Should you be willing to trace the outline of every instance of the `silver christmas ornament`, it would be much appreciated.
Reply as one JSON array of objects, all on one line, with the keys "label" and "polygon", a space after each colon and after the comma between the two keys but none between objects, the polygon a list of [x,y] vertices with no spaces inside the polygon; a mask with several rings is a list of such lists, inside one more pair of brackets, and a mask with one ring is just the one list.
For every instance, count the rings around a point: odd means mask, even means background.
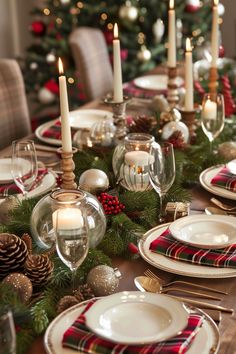
[{"label": "silver christmas ornament", "polygon": [[124,20],[128,20],[131,21],[131,22],[136,20],[138,16],[138,9],[134,6],[132,5],[130,1],[126,1],[125,4],[120,7],[119,12],[119,17]]},{"label": "silver christmas ornament", "polygon": [[46,55],[46,59],[47,63],[54,63],[56,61],[56,57],[54,53],[49,53]]},{"label": "silver christmas ornament", "polygon": [[140,50],[137,54],[137,56],[138,60],[142,62],[146,62],[150,60],[151,58],[151,52],[147,49],[145,45],[142,45]]},{"label": "silver christmas ornament", "polygon": [[154,23],[152,28],[156,43],[160,43],[164,34],[165,29],[164,22],[163,23],[162,19],[158,18],[155,23]]},{"label": "silver christmas ornament", "polygon": [[94,123],[91,129],[90,137],[92,145],[101,146],[105,146],[103,147],[109,146],[113,146],[114,144],[114,138],[116,129],[113,123],[110,119],[105,119],[100,122]]},{"label": "silver christmas ornament", "polygon": [[97,194],[104,191],[108,189],[109,185],[109,181],[108,177],[104,171],[97,169],[89,169],[87,170],[81,174],[79,181],[79,187],[83,190],[93,194]]},{"label": "silver christmas ornament", "polygon": [[44,87],[40,89],[38,93],[38,98],[41,103],[46,104],[52,103],[55,99],[55,95],[50,91],[46,88],[45,89]]},{"label": "silver christmas ornament", "polygon": [[164,126],[162,130],[162,134],[161,136],[163,140],[167,140],[174,132],[179,131],[182,133],[183,137],[185,143],[187,143],[189,139],[189,131],[188,127],[184,123],[180,121],[181,117],[181,113],[175,108],[174,108],[168,112],[163,113],[169,115],[169,119],[170,121],[166,124]]},{"label": "silver christmas ornament", "polygon": [[88,274],[87,279],[87,283],[90,288],[91,288],[95,295],[96,296],[105,296],[114,293],[117,288],[119,284],[119,279],[121,276],[120,272],[116,268],[114,269],[106,265],[99,265],[90,270]]},{"label": "silver christmas ornament", "polygon": [[30,69],[32,70],[36,70],[38,68],[38,64],[36,62],[32,62],[30,65]]}]

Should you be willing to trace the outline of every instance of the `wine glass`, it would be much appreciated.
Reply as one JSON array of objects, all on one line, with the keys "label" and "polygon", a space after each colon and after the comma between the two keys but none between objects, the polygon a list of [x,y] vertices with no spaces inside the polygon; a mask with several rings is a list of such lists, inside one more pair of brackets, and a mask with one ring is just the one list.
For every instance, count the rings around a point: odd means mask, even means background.
[{"label": "wine glass", "polygon": [[175,160],[174,153],[173,144],[166,142],[160,144],[156,143],[152,144],[150,151],[149,164],[149,173],[150,181],[154,189],[158,193],[160,200],[160,209],[159,213],[158,218],[159,223],[163,223],[164,219],[163,198],[173,184],[175,177]]},{"label": "wine glass", "polygon": [[225,110],[224,109],[224,99],[223,95],[215,93],[206,93],[203,98],[202,106],[201,119],[201,124],[203,131],[208,138],[210,143],[210,152],[212,152],[212,143],[216,137],[220,134],[224,127]]},{"label": "wine glass", "polygon": [[33,140],[16,140],[12,142],[12,155],[11,172],[15,183],[19,188],[22,192],[25,197],[27,192],[31,190],[36,180],[38,173],[37,157],[35,148]]},{"label": "wine glass", "polygon": [[88,252],[89,246],[88,229],[87,218],[84,210],[80,207],[67,207],[56,210],[53,214],[53,226],[56,236],[56,248],[58,255],[65,265],[71,269],[72,273],[72,288],[74,292],[75,286],[76,271],[82,263],[86,257]]},{"label": "wine glass", "polygon": [[0,315],[0,354],[15,354],[16,352],[16,338],[14,322],[13,317],[11,310],[2,309]]}]

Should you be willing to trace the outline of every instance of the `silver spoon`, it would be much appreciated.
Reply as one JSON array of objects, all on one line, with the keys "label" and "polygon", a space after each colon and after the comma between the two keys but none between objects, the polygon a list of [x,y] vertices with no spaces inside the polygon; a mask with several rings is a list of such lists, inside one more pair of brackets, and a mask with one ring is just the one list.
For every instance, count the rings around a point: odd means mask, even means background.
[{"label": "silver spoon", "polygon": [[[227,308],[209,303],[190,299],[182,297],[170,295],[167,295],[180,301],[181,301],[194,305],[197,307],[199,307],[207,309],[212,309],[232,314],[234,311],[233,309]],[[147,292],[146,291],[155,293],[156,285],[156,281],[157,280],[142,276],[141,276],[134,278],[134,282],[136,286],[140,291],[145,292]],[[145,281],[144,278],[148,278],[148,283],[146,279]]]},{"label": "silver spoon", "polygon": [[224,210],[218,208],[212,207],[206,207],[205,209],[205,213],[208,215],[225,215],[234,216],[230,214],[235,214],[235,212],[232,212],[232,211],[228,213]]},{"label": "silver spoon", "polygon": [[163,294],[167,293],[171,291],[180,292],[190,295],[194,296],[198,296],[206,299],[221,300],[221,298],[210,295],[189,290],[176,287],[163,288],[158,280],[155,280],[145,276],[139,276],[134,279],[135,285],[138,287],[136,284],[142,284],[145,289],[151,289],[152,287],[153,292]]}]

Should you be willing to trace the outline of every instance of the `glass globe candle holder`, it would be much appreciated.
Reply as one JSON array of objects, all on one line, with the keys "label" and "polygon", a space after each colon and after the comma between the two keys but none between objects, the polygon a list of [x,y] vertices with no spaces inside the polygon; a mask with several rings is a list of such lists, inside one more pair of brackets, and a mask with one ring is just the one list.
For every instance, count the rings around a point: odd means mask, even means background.
[{"label": "glass globe candle holder", "polygon": [[85,210],[87,219],[88,229],[89,247],[93,248],[97,246],[104,236],[106,229],[106,217],[102,207],[96,197],[87,192],[80,190],[65,190],[59,189],[45,196],[37,203],[32,212],[31,217],[30,224],[32,236],[39,247],[46,249],[50,248],[55,244],[56,238],[55,231],[53,225],[53,214],[56,210],[64,208],[69,205],[71,207],[80,207]]},{"label": "glass globe candle holder", "polygon": [[148,134],[137,133],[133,133],[126,136],[123,143],[117,146],[114,152],[112,164],[113,164],[113,170],[116,177],[118,183],[126,189],[130,191],[143,191],[151,189],[152,187],[149,180],[148,168],[150,155],[150,149],[154,141],[154,137]]}]

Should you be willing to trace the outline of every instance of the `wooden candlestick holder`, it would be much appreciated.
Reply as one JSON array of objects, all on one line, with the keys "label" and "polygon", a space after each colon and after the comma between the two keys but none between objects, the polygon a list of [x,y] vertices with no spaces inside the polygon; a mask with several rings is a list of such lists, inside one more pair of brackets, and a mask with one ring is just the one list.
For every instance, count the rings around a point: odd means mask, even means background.
[{"label": "wooden candlestick holder", "polygon": [[73,147],[71,152],[64,152],[61,147],[58,150],[59,154],[60,154],[62,159],[61,162],[61,168],[63,173],[62,176],[62,181],[61,188],[66,190],[77,189],[77,185],[75,181],[75,175],[73,172],[75,168],[75,165],[73,160],[73,156],[77,151],[77,149]]},{"label": "wooden candlestick holder", "polygon": [[187,126],[189,130],[189,139],[190,143],[195,141],[196,136],[196,130],[197,126],[195,117],[195,113],[196,113],[193,109],[193,111],[180,110],[180,111],[182,118],[183,124],[184,122]]},{"label": "wooden candlestick holder", "polygon": [[209,80],[208,85],[210,93],[217,93],[218,83],[218,72],[216,67],[211,67],[209,71]]},{"label": "wooden candlestick holder", "polygon": [[169,104],[170,108],[174,108],[176,106],[179,101],[178,87],[177,80],[177,67],[168,67],[168,86],[167,84],[168,89],[167,96],[167,100]]}]

